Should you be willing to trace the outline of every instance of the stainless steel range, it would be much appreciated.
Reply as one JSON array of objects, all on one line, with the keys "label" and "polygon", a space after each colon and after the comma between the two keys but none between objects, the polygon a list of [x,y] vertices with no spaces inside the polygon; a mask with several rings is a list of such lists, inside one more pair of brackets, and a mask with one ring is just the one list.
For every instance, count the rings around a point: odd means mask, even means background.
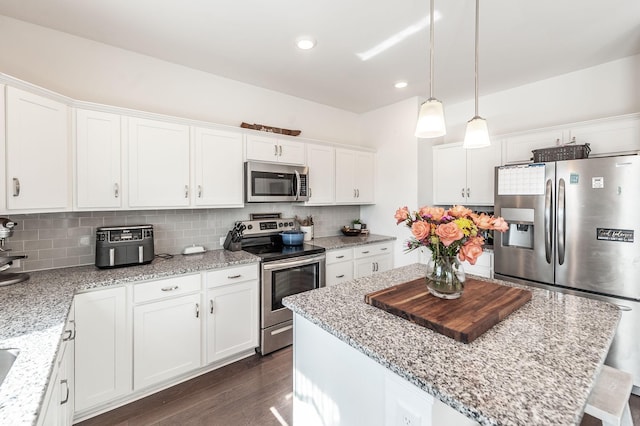
[{"label": "stainless steel range", "polygon": [[283,245],[280,232],[295,229],[294,220],[275,217],[257,218],[253,216],[252,220],[240,222],[245,226],[242,241],[242,249],[261,257],[261,320],[260,353],[264,355],[293,343],[293,313],[281,304],[284,297],[325,286],[325,249],[311,244],[292,246]]}]

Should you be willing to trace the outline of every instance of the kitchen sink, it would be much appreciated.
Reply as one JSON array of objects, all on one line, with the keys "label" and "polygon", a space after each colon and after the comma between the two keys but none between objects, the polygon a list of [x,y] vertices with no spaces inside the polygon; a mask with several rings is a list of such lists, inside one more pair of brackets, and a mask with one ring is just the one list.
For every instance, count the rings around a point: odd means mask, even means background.
[{"label": "kitchen sink", "polygon": [[13,364],[15,360],[18,355],[19,351],[18,349],[0,349],[0,386],[7,375]]}]

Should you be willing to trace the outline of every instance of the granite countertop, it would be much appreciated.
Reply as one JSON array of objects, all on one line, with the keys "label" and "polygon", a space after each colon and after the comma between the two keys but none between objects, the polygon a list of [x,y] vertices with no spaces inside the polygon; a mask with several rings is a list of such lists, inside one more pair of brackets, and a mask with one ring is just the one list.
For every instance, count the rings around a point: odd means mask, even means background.
[{"label": "granite countertop", "polygon": [[71,306],[74,294],[81,291],[156,279],[237,265],[260,262],[258,257],[243,251],[214,250],[205,253],[186,256],[176,255],[170,259],[155,258],[151,264],[113,269],[99,269],[94,266],[87,266],[32,272],[28,281],[0,288],[0,348],[18,348],[20,352],[9,373],[0,387],[0,425],[32,425],[36,423],[40,408],[58,350],[62,332]]},{"label": "granite countertop", "polygon": [[327,250],[332,250],[353,247],[362,245],[378,243],[396,240],[396,237],[373,234],[367,234],[369,235],[350,236],[338,235],[340,236],[317,237],[313,239],[313,244],[324,248]]},{"label": "granite countertop", "polygon": [[483,425],[521,425],[540,424],[575,425],[580,423],[588,396],[606,357],[620,317],[618,309],[610,303],[494,280],[490,281],[531,290],[533,299],[470,344],[464,344],[364,303],[364,294],[425,276],[425,265],[414,264],[338,285],[287,297],[283,300],[284,305],[456,410]]}]

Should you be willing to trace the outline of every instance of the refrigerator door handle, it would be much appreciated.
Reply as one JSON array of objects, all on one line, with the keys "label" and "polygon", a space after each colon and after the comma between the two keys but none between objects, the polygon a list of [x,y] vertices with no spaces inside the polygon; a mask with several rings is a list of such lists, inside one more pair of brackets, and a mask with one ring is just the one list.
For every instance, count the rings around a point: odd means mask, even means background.
[{"label": "refrigerator door handle", "polygon": [[548,264],[551,264],[552,258],[552,225],[551,221],[552,201],[552,182],[550,179],[546,181],[545,194],[544,221],[544,230],[545,250],[546,260]]},{"label": "refrigerator door handle", "polygon": [[565,204],[565,179],[559,179],[558,186],[558,195],[557,218],[558,261],[559,265],[563,265],[565,258],[566,219]]}]

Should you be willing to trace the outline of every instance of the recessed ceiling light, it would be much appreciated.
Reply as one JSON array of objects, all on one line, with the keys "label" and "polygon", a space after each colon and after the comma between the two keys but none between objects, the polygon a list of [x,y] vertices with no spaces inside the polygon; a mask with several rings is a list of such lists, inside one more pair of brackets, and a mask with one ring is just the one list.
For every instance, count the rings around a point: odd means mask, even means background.
[{"label": "recessed ceiling light", "polygon": [[400,82],[396,82],[394,86],[399,89],[406,88],[408,85],[409,84],[405,81],[398,81]]},{"label": "recessed ceiling light", "polygon": [[303,37],[298,39],[296,43],[298,48],[302,50],[308,50],[313,48],[316,44],[316,40],[312,38],[308,37]]}]

